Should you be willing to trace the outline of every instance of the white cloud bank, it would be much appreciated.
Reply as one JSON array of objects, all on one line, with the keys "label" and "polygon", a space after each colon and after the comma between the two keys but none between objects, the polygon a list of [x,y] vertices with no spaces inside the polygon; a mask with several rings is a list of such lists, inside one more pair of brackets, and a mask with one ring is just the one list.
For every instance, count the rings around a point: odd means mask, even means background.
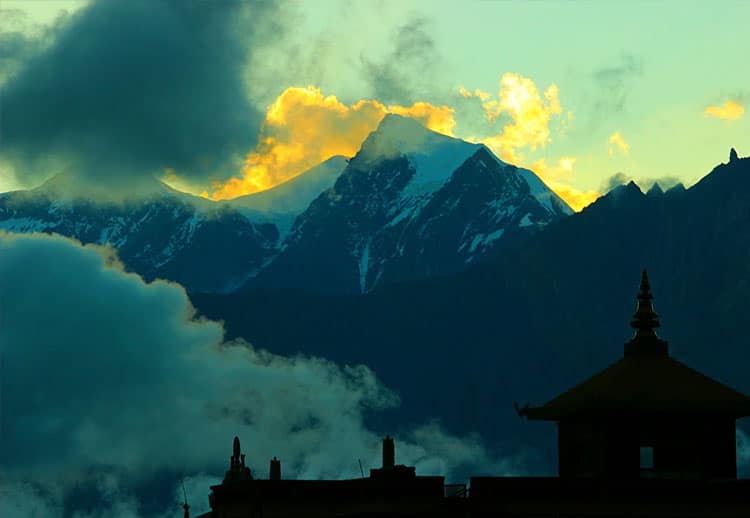
[{"label": "white cloud bank", "polygon": [[[194,513],[206,508],[208,486],[222,476],[230,455],[232,436],[240,436],[249,464],[259,477],[267,477],[268,458],[280,457],[285,478],[337,478],[358,476],[358,458],[366,467],[379,465],[380,435],[365,427],[364,412],[398,405],[398,398],[365,366],[339,366],[322,358],[277,356],[242,343],[224,343],[222,324],[198,318],[181,286],[161,281],[146,284],[138,275],[125,273],[112,250],[56,236],[0,234],[0,324],[2,404],[0,454],[6,479],[0,491],[0,516],[173,516],[181,497],[176,481],[184,474]],[[448,475],[461,467],[509,474],[520,470],[517,458],[493,459],[478,437],[457,438],[444,432],[437,423],[429,423],[397,437],[397,461],[417,466],[418,473]],[[145,505],[140,494],[161,472],[164,488],[161,506]],[[82,487],[95,496],[81,499]]]}]

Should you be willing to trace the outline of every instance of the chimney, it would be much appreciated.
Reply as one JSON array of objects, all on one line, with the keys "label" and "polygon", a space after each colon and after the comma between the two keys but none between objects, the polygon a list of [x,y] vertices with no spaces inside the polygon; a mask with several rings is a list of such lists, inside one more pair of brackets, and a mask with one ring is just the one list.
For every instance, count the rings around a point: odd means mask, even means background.
[{"label": "chimney", "polygon": [[270,461],[270,471],[269,480],[281,480],[281,465],[280,460],[275,457]]},{"label": "chimney", "polygon": [[395,464],[395,451],[394,440],[388,435],[383,439],[382,456],[382,468],[385,470],[389,470],[394,468]]}]

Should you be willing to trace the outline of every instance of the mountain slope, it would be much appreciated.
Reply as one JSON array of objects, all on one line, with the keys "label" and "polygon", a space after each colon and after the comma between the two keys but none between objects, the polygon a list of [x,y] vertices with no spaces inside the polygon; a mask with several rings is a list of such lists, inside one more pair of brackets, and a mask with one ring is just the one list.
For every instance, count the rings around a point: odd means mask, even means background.
[{"label": "mountain slope", "polygon": [[[691,189],[677,188],[645,195],[634,183],[619,187],[579,213],[550,226],[526,240],[523,247],[504,248],[492,262],[476,265],[451,277],[395,284],[362,296],[332,296],[268,291],[216,296],[194,294],[191,299],[203,314],[224,320],[229,337],[242,336],[258,347],[289,354],[301,351],[350,364],[365,363],[401,395],[402,406],[386,417],[384,426],[394,428],[438,416],[448,429],[463,433],[476,431],[505,451],[550,446],[539,461],[552,471],[554,464],[554,426],[523,421],[513,411],[513,402],[540,404],[622,357],[623,345],[633,333],[629,326],[642,268],[648,267],[656,310],[661,319],[660,336],[668,340],[673,357],[745,393],[750,393],[750,350],[747,343],[747,302],[750,291],[750,159],[738,159],[718,167]],[[750,431],[749,422],[740,425]]]},{"label": "mountain slope", "polygon": [[86,200],[67,196],[60,188],[66,181],[56,178],[37,189],[0,194],[0,228],[10,232],[35,232],[56,233],[77,239],[84,243],[108,244],[114,247],[127,269],[138,273],[148,280],[162,278],[176,281],[192,291],[227,291],[246,281],[247,277],[264,266],[277,253],[280,234],[275,224],[267,222],[253,222],[236,210],[175,191],[162,184],[152,189],[146,197],[106,204],[92,203]]},{"label": "mountain slope", "polygon": [[267,265],[278,253],[281,242],[298,213],[304,210],[312,199],[330,186],[346,164],[344,157],[334,157],[290,181],[266,191],[226,202],[215,202],[177,191],[158,181],[143,182],[129,192],[126,200],[107,199],[107,191],[98,192],[95,200],[105,196],[106,202],[92,203],[81,197],[75,179],[70,175],[57,175],[36,189],[0,194],[0,228],[10,232],[39,232],[56,233],[78,239],[84,243],[108,244],[117,249],[120,258],[128,269],[138,273],[148,280],[162,278],[178,282],[190,291],[221,292],[234,290]]},{"label": "mountain slope", "polygon": [[498,249],[515,244],[534,231],[571,213],[571,209],[529,171],[521,170],[500,161],[483,145],[469,143],[429,131],[413,120],[388,114],[375,132],[371,133],[332,187],[312,202],[307,210],[297,218],[279,256],[249,284],[257,287],[296,288],[325,293],[365,293],[378,286],[398,281],[451,274],[493,255]]},{"label": "mountain slope", "polygon": [[268,190],[238,197],[225,202],[232,207],[248,209],[254,211],[277,213],[291,213],[297,215],[304,211],[312,201],[321,193],[331,187],[346,166],[346,157],[340,156],[334,156],[301,174]]}]

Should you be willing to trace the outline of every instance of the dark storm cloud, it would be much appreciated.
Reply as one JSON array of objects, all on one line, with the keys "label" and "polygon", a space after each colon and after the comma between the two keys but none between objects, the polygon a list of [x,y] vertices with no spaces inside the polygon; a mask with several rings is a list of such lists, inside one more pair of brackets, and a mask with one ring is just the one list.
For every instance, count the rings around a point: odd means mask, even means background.
[{"label": "dark storm cloud", "polygon": [[662,177],[650,178],[642,178],[635,181],[643,188],[647,190],[651,188],[654,184],[658,184],[661,189],[665,191],[682,183],[682,179],[678,177],[674,176],[660,176]]},{"label": "dark storm cloud", "polygon": [[56,27],[53,44],[26,58],[24,64],[3,86],[0,95],[3,156],[13,164],[18,176],[29,183],[50,175],[51,164],[68,166],[75,173],[100,182],[132,182],[171,167],[179,174],[193,179],[219,174],[222,178],[237,171],[230,166],[254,145],[261,116],[248,102],[242,69],[254,47],[264,44],[271,33],[282,30],[273,20],[274,4],[270,2],[153,0],[101,1],[72,14],[69,21]]},{"label": "dark storm cloud", "polygon": [[663,176],[655,178],[635,178],[622,172],[618,172],[603,181],[600,190],[605,193],[610,191],[615,188],[633,181],[645,192],[651,188],[656,182],[662,190],[667,190],[681,183],[681,179],[675,176]]},{"label": "dark storm cloud", "polygon": [[600,190],[605,193],[621,185],[624,185],[628,183],[633,179],[629,176],[622,172],[618,172],[603,181]]},{"label": "dark storm cloud", "polygon": [[64,10],[49,27],[30,24],[27,16],[23,11],[16,9],[0,9],[0,20],[4,21],[0,35],[0,86],[21,69],[24,62],[34,55],[43,50],[51,44],[55,33],[63,28],[64,24],[70,19]]},{"label": "dark storm cloud", "polygon": [[[35,49],[39,46],[39,38],[30,37],[20,32],[14,32],[10,33],[0,33],[0,81],[4,81],[21,67],[23,61],[33,54]],[[0,17],[4,13],[0,11]]]},{"label": "dark storm cloud", "polygon": [[615,62],[607,66],[601,68],[594,72],[594,78],[604,86],[611,87],[617,87],[634,75],[638,75],[642,72],[643,68],[641,61],[631,54],[624,54]]},{"label": "dark storm cloud", "polygon": [[604,65],[586,74],[589,79],[582,86],[579,93],[581,102],[590,108],[581,112],[581,117],[571,132],[583,138],[590,138],[591,134],[597,130],[604,129],[611,132],[612,128],[608,123],[614,118],[620,120],[627,115],[627,106],[638,80],[643,75],[644,65],[640,57],[630,54],[623,54],[618,56],[614,56]]},{"label": "dark storm cloud", "polygon": [[409,104],[424,99],[424,95],[433,89],[434,69],[439,60],[429,20],[421,17],[415,17],[394,30],[391,50],[387,55],[379,59],[371,59],[365,56],[361,57],[363,79],[371,86],[375,99],[387,104]]},{"label": "dark storm cloud", "polygon": [[594,110],[597,117],[610,114],[622,112],[625,108],[632,90],[634,82],[643,72],[643,62],[635,56],[630,54],[624,54],[609,64],[593,72],[592,76],[597,88],[597,93],[594,104]]}]

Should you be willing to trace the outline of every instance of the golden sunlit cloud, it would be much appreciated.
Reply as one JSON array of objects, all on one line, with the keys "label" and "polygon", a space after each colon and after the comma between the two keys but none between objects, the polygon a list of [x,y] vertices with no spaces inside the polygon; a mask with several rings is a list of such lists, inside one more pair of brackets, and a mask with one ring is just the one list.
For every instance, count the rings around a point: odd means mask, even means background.
[{"label": "golden sunlit cloud", "polygon": [[722,106],[709,106],[705,108],[704,113],[705,117],[713,117],[726,120],[737,120],[743,115],[745,110],[743,106],[734,100],[727,100]]},{"label": "golden sunlit cloud", "polygon": [[627,155],[629,150],[629,145],[622,136],[619,131],[617,131],[611,135],[608,140],[609,144],[609,155],[613,156],[615,152],[615,146],[620,149],[622,153]]},{"label": "golden sunlit cloud", "polygon": [[576,212],[580,212],[584,208],[592,203],[601,196],[601,192],[590,190],[582,191],[568,184],[550,180],[545,180],[545,183]]},{"label": "golden sunlit cloud", "polygon": [[493,122],[505,113],[512,121],[503,127],[502,133],[481,140],[504,160],[514,163],[523,163],[523,156],[518,154],[518,150],[529,147],[532,151],[539,147],[543,147],[551,141],[550,122],[552,116],[561,114],[562,111],[558,96],[558,87],[552,83],[541,96],[533,80],[513,73],[505,73],[500,80],[500,88],[496,98],[477,89],[471,96],[480,99],[488,121]]},{"label": "golden sunlit cloud", "polygon": [[[333,156],[354,156],[369,133],[375,130],[385,115],[391,113],[414,118],[431,130],[454,137],[455,110],[448,106],[437,106],[427,102],[417,102],[410,106],[386,105],[376,100],[361,100],[353,104],[345,104],[333,95],[324,95],[316,86],[286,88],[269,107],[254,150],[247,155],[240,175],[225,182],[215,182],[210,190],[201,195],[214,200],[228,199],[265,190],[289,180]],[[576,211],[597,198],[599,192],[578,190],[569,185],[576,157],[562,156],[550,165],[543,159],[525,165],[524,149],[534,150],[545,147],[552,139],[550,124],[553,117],[563,113],[557,86],[552,84],[541,93],[532,80],[514,73],[505,73],[501,79],[497,95],[477,89],[471,91],[460,87],[459,94],[464,98],[477,100],[483,109],[487,123],[492,124],[502,116],[509,120],[500,133],[481,137],[473,137],[467,140],[484,143],[504,161],[532,169]],[[180,181],[173,171],[169,171],[166,178],[173,184]],[[568,120],[573,115],[567,111]]]},{"label": "golden sunlit cloud", "polygon": [[171,187],[179,191],[189,193],[195,193],[197,188],[184,178],[177,175],[174,169],[170,167],[164,167],[164,173],[161,180]]},{"label": "golden sunlit cloud", "polygon": [[[512,73],[505,73],[500,80],[500,87],[496,97],[479,89],[471,91],[463,87],[459,88],[459,94],[466,99],[474,98],[478,99],[484,111],[487,122],[493,123],[502,115],[508,116],[511,121],[504,126],[501,133],[482,137],[473,137],[468,140],[484,143],[504,161],[531,169],[553,190],[575,210],[579,211],[599,197],[600,193],[596,191],[581,191],[569,185],[573,175],[573,168],[576,158],[571,156],[560,157],[555,165],[549,165],[543,157],[528,165],[522,150],[527,148],[533,151],[540,147],[544,148],[552,139],[550,124],[554,116],[560,116],[563,112],[559,99],[559,88],[554,84],[549,85],[542,94],[531,79]],[[569,111],[560,121],[563,125],[573,119],[573,113]]]},{"label": "golden sunlit cloud", "polygon": [[411,106],[407,107],[396,105],[391,105],[386,108],[387,113],[391,113],[415,119],[419,121],[426,127],[431,130],[448,136],[455,137],[453,130],[456,124],[454,117],[454,110],[446,106],[438,107],[426,102],[416,102]]},{"label": "golden sunlit cloud", "polygon": [[578,212],[601,196],[601,193],[592,190],[582,191],[572,186],[568,183],[572,177],[573,168],[576,158],[564,156],[558,159],[557,164],[553,165],[548,165],[545,159],[540,159],[534,162],[530,167],[539,177],[543,179],[544,183],[563,199],[572,209]]},{"label": "golden sunlit cloud", "polygon": [[532,163],[531,168],[534,171],[538,174],[552,180],[570,179],[572,175],[573,167],[576,161],[575,157],[562,156],[564,157],[559,158],[556,165],[551,166],[547,164],[546,159],[542,158]]},{"label": "golden sunlit cloud", "polygon": [[287,88],[268,109],[266,117],[261,128],[256,150],[246,156],[241,176],[213,184],[213,193],[203,192],[202,196],[217,200],[228,199],[265,190],[290,179],[335,155],[354,156],[369,133],[375,130],[387,112],[414,118],[431,130],[451,136],[455,125],[453,109],[420,101],[410,106],[386,106],[375,100],[362,100],[348,106],[332,95],[326,96],[317,88],[310,86],[305,88],[295,87]]},{"label": "golden sunlit cloud", "polygon": [[484,92],[477,88],[473,93],[467,90],[463,87],[459,87],[459,92],[462,97],[467,98],[476,97],[483,101],[488,101],[491,96],[490,92]]}]

